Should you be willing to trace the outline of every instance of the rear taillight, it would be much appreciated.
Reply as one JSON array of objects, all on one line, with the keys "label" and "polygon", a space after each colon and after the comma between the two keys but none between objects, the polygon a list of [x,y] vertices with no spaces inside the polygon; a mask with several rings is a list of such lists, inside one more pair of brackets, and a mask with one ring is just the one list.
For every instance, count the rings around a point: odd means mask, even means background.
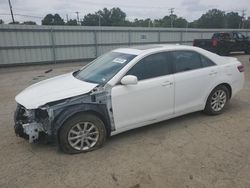
[{"label": "rear taillight", "polygon": [[217,46],[219,41],[217,41],[219,40],[215,38],[213,39],[212,40],[212,46],[215,47]]},{"label": "rear taillight", "polygon": [[237,67],[239,71],[240,72],[244,72],[244,65],[241,65],[237,66]]}]

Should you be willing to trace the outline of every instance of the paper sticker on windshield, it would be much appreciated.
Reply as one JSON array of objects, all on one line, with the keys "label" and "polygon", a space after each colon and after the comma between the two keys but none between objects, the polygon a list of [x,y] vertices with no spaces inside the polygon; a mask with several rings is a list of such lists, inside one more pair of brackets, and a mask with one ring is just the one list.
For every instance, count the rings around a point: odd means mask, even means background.
[{"label": "paper sticker on windshield", "polygon": [[118,63],[122,64],[126,62],[128,60],[121,58],[116,58],[111,62]]}]

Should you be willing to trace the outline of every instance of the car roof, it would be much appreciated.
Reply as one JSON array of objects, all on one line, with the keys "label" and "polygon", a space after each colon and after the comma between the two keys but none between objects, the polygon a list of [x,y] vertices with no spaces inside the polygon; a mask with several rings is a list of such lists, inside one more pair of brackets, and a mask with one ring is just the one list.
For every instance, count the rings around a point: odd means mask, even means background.
[{"label": "car roof", "polygon": [[155,52],[164,50],[168,51],[173,50],[192,50],[196,49],[197,51],[197,47],[190,46],[186,45],[172,44],[157,44],[153,45],[149,45],[137,46],[132,46],[128,48],[120,48],[113,50],[113,52],[128,53],[128,54],[139,55],[143,53],[151,52]]},{"label": "car roof", "polygon": [[129,48],[120,48],[112,51],[122,53],[131,54],[139,56],[141,55],[143,56],[151,53],[155,53],[165,51],[176,51],[174,50],[194,51],[199,53],[205,56],[217,64],[223,64],[227,62],[223,56],[220,56],[216,54],[203,49],[198,47],[185,45],[173,44],[155,44],[157,45],[152,45],[136,46],[132,46]]}]

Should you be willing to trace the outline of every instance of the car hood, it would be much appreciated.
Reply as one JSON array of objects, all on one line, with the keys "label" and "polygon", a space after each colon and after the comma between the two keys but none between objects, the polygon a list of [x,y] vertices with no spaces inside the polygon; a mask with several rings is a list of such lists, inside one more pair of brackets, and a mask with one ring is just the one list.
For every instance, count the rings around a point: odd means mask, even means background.
[{"label": "car hood", "polygon": [[91,83],[87,82],[76,79],[73,75],[73,73],[70,73],[62,75],[56,77],[39,82],[33,85],[32,85],[24,90],[15,97],[16,102],[24,106],[25,108],[30,109],[35,109],[42,105],[46,104],[47,103],[64,99],[88,93],[89,92],[97,86],[99,84]]}]

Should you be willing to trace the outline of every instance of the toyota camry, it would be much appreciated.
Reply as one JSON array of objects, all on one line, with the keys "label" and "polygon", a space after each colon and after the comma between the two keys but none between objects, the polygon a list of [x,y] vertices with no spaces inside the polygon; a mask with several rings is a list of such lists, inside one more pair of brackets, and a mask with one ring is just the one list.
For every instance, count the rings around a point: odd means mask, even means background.
[{"label": "toyota camry", "polygon": [[217,115],[222,113],[232,97],[243,88],[244,80],[244,67],[236,58],[220,56],[197,47],[178,45],[148,45],[136,47],[116,49],[101,56],[86,66],[76,71],[45,80],[30,86],[16,96],[17,107],[14,118],[15,122],[14,130],[17,135],[26,139],[30,142],[37,142],[42,139],[56,143],[65,153],[77,153],[90,151],[98,148],[103,145],[106,139],[110,136],[132,129],[162,121],[196,111],[203,111],[210,115]]}]

